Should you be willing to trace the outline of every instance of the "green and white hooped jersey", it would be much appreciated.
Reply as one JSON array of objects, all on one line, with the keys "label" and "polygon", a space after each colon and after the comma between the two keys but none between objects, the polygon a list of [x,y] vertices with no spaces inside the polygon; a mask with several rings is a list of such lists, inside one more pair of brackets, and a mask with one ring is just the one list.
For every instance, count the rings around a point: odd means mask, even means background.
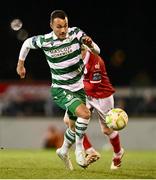
[{"label": "green and white hooped jersey", "polygon": [[41,48],[44,52],[46,56],[47,61],[49,65],[52,77],[52,87],[59,87],[65,89],[67,89],[73,91],[77,91],[82,88],[84,87],[83,82],[83,77],[84,65],[81,54],[81,38],[86,34],[78,28],[77,27],[73,27],[68,29],[68,37],[64,40],[60,41],[62,40],[57,39],[56,35],[52,32],[48,34],[36,36],[35,35],[32,39],[32,45],[36,48]]}]

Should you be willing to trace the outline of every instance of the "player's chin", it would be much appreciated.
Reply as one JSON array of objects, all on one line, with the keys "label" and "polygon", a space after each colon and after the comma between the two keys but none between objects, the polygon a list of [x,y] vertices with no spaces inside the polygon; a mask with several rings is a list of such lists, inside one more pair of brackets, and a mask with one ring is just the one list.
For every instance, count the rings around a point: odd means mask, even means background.
[{"label": "player's chin", "polygon": [[66,39],[66,35],[61,35],[60,34],[59,39],[63,40]]}]

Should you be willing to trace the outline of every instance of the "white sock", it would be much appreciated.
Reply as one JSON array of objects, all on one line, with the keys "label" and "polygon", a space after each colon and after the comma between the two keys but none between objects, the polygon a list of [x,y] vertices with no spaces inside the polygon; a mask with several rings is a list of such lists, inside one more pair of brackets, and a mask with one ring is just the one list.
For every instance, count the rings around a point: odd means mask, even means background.
[{"label": "white sock", "polygon": [[80,151],[84,150],[83,143],[83,138],[89,122],[89,119],[78,118],[75,124],[77,126],[75,127],[76,133],[76,151]]},{"label": "white sock", "polygon": [[63,154],[67,154],[69,150],[69,149],[75,141],[75,132],[68,128],[65,133],[64,136],[64,141],[62,147],[61,145],[61,150]]}]

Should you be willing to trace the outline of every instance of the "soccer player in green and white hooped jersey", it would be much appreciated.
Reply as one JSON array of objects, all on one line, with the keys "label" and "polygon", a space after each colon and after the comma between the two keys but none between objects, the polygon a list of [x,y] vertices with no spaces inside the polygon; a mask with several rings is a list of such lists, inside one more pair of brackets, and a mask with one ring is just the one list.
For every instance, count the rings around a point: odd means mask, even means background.
[{"label": "soccer player in green and white hooped jersey", "polygon": [[[74,137],[76,145],[75,153],[77,162],[80,166],[85,167],[88,165],[86,161],[83,146],[83,137],[88,125],[90,117],[90,113],[89,109],[85,106],[85,94],[83,88],[83,74],[84,66],[81,54],[81,45],[84,44],[88,46],[93,53],[99,54],[100,50],[98,46],[94,43],[90,37],[86,35],[83,31],[76,27],[70,28],[68,26],[68,19],[67,15],[64,11],[60,10],[56,10],[51,13],[50,22],[50,26],[53,31],[48,34],[31,37],[25,40],[22,46],[20,51],[19,58],[16,69],[18,74],[21,78],[25,78],[26,72],[24,65],[25,60],[28,53],[30,49],[36,49],[41,48],[44,52],[51,71],[52,78],[51,93],[54,100],[60,107],[68,111],[68,115],[75,117],[76,122],[75,123],[76,127],[74,132],[68,128],[65,133],[64,142],[62,146],[61,151],[57,152],[59,156],[65,163],[68,168],[72,170],[68,153],[68,150],[74,141]],[[76,131],[76,138],[73,136]]]}]

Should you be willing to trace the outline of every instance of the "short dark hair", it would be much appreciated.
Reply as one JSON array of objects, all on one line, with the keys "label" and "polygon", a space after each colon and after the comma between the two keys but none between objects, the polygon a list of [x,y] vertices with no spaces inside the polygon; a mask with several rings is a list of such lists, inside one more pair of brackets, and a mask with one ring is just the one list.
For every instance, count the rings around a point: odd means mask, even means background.
[{"label": "short dark hair", "polygon": [[64,19],[68,16],[67,15],[63,10],[54,10],[51,14],[50,18],[50,22],[54,22],[52,21],[56,18]]}]

